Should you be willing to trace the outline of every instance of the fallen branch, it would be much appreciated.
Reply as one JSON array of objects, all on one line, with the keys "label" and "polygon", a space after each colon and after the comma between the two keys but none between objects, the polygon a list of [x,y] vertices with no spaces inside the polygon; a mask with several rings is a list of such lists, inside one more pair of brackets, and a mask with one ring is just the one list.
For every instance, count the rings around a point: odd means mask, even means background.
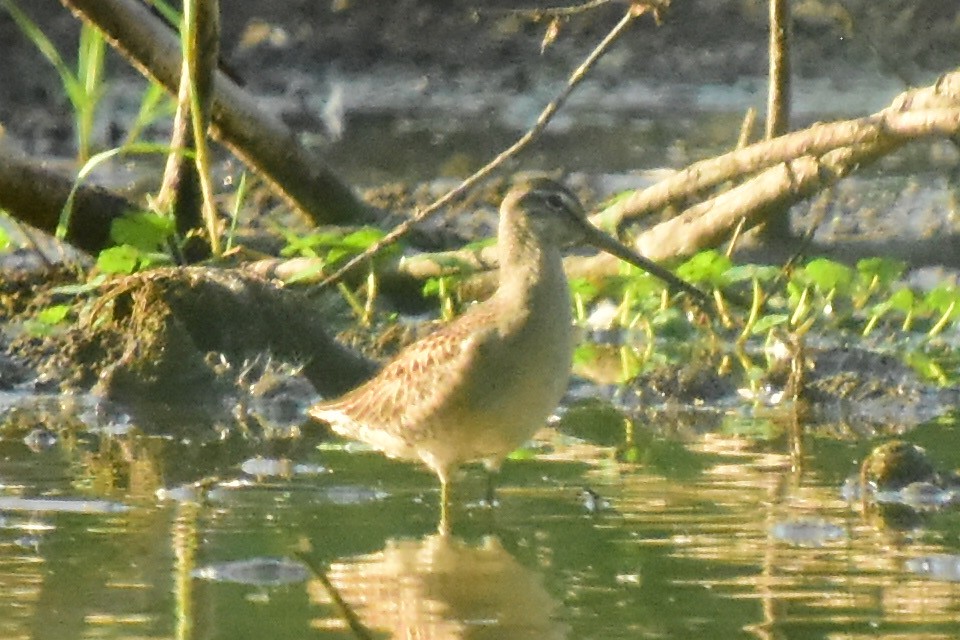
[{"label": "fallen branch", "polygon": [[852,171],[863,167],[890,153],[909,142],[929,137],[955,135],[960,132],[960,108],[886,114],[879,122],[873,124],[864,142],[836,148],[820,156],[805,155],[770,168],[744,183],[709,200],[690,207],[678,216],[643,232],[634,242],[634,248],[647,257],[654,260],[692,255],[702,249],[714,246],[727,237],[742,218],[746,218],[744,230],[760,224],[769,212],[795,204],[841,179]]},{"label": "fallen branch", "polygon": [[[51,235],[55,233],[63,207],[74,185],[74,179],[45,167],[43,162],[14,152],[8,148],[0,147],[0,207],[16,219]],[[141,209],[138,205],[101,187],[81,185],[76,191],[66,233],[65,240],[77,248],[94,255],[111,244],[110,233],[112,221],[130,212]]]},{"label": "fallen branch", "polygon": [[[372,209],[361,201],[346,184],[339,179],[320,157],[304,148],[289,129],[277,119],[262,112],[254,98],[218,70],[214,83],[212,118],[212,133],[250,167],[269,182],[293,207],[307,215],[316,224],[359,223],[372,221]],[[146,76],[163,86],[172,93],[177,91],[181,69],[181,48],[176,35],[141,3],[134,0],[60,0],[82,20],[98,28],[116,49]]]},{"label": "fallen branch", "polygon": [[[901,94],[886,109],[867,117],[832,123],[813,125],[807,129],[762,142],[693,164],[669,178],[619,201],[595,216],[596,223],[607,228],[617,228],[631,221],[680,202],[700,197],[703,192],[731,180],[740,179],[779,163],[807,155],[818,156],[841,147],[875,143],[888,135],[906,137],[901,144],[924,134],[921,130],[896,129],[899,116],[903,117],[906,112],[921,110],[960,109],[960,71],[944,75],[933,85]],[[947,130],[931,131],[929,135],[946,135]]]}]

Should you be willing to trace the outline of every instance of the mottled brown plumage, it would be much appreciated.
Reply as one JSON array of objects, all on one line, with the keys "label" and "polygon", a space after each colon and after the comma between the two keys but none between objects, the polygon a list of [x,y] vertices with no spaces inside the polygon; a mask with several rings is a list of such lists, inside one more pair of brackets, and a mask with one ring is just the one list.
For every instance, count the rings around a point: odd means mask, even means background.
[{"label": "mottled brown plumage", "polygon": [[404,349],[371,380],[338,399],[313,406],[311,416],[330,425],[339,434],[368,443],[388,456],[424,462],[441,480],[444,527],[450,474],[462,463],[481,459],[491,469],[497,469],[505,456],[530,438],[559,403],[568,383],[574,345],[568,286],[562,264],[561,245],[583,239],[668,280],[672,285],[700,293],[661,268],[639,256],[589,225],[580,201],[562,185],[542,177],[516,184],[504,199],[500,211],[499,238],[500,268],[498,289],[488,300],[473,306],[454,321]]}]

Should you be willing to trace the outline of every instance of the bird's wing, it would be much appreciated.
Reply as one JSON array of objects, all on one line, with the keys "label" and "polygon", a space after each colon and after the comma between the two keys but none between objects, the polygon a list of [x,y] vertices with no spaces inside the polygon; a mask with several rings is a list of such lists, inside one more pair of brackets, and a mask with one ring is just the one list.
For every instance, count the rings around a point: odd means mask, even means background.
[{"label": "bird's wing", "polygon": [[315,406],[309,411],[313,417],[328,422],[342,433],[367,440],[361,432],[369,428],[400,435],[427,423],[444,402],[454,396],[472,367],[471,363],[483,350],[485,345],[497,332],[496,307],[481,303],[455,321],[405,348],[371,380],[341,397]]}]

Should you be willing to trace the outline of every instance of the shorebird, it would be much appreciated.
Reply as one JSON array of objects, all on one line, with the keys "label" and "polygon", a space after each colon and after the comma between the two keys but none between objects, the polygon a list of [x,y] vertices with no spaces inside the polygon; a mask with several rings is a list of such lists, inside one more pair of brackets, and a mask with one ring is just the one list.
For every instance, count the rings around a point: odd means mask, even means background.
[{"label": "shorebird", "polygon": [[561,248],[568,243],[587,242],[661,278],[672,288],[686,291],[704,302],[706,294],[592,226],[579,199],[563,185],[546,178],[532,178],[514,185],[501,203],[498,231],[499,281],[494,295],[436,331],[406,347],[372,379],[337,399],[312,406],[310,417],[329,424],[336,433],[365,443],[391,457],[421,462],[438,476],[441,486],[441,530],[447,530],[451,475],[463,462],[482,461],[491,474],[498,470],[505,457],[529,439],[556,408],[567,388],[575,345],[569,288],[562,262]]}]

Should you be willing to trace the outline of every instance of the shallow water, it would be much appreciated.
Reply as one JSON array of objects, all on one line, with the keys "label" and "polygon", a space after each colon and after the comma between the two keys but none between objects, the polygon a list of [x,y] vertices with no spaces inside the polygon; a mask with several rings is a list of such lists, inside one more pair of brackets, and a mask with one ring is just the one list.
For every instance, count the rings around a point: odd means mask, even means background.
[{"label": "shallow water", "polygon": [[[637,418],[628,433],[606,407],[591,424],[589,409],[543,430],[521,460],[509,461],[500,477],[499,508],[481,507],[484,479],[480,469],[468,469],[456,488],[453,535],[437,536],[436,479],[421,469],[357,447],[315,437],[266,439],[248,424],[166,415],[160,432],[149,417],[124,418],[124,429],[90,424],[94,416],[117,416],[76,399],[67,413],[58,413],[52,398],[45,407],[7,409],[0,445],[0,636],[7,638],[250,638],[355,637],[332,602],[334,591],[377,637],[470,638],[859,638],[948,638],[960,634],[960,581],[957,577],[959,516],[949,510],[929,511],[896,526],[841,499],[840,487],[871,445],[832,425],[805,425],[792,437],[789,416],[754,418],[748,412],[660,412]],[[950,420],[915,428],[910,440],[926,446],[942,468],[958,466],[960,433]],[[23,440],[38,424],[57,436],[33,450]],[[329,584],[297,560],[303,550],[329,578]],[[587,504],[580,495],[585,485],[598,495]]]}]

